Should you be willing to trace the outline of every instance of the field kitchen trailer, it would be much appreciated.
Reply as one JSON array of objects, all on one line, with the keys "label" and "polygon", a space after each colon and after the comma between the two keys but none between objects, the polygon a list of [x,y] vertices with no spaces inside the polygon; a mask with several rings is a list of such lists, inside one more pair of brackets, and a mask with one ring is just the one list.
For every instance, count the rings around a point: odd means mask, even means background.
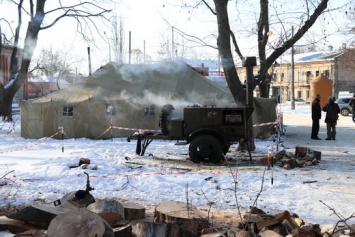
[{"label": "field kitchen trailer", "polygon": [[146,149],[151,142],[156,139],[163,140],[177,140],[176,145],[185,145],[189,144],[189,156],[192,162],[197,163],[205,162],[218,164],[229,149],[231,144],[238,142],[243,139],[247,142],[249,132],[248,130],[249,126],[248,122],[254,109],[253,106],[253,97],[252,93],[254,80],[253,72],[253,68],[256,64],[256,57],[249,57],[242,63],[247,69],[246,100],[245,107],[223,107],[201,106],[194,106],[183,108],[183,118],[179,119],[173,118],[172,115],[174,108],[171,104],[164,105],[161,111],[159,127],[162,129],[159,133],[145,132],[137,133],[128,138],[137,140],[136,153],[140,155],[144,155]]}]

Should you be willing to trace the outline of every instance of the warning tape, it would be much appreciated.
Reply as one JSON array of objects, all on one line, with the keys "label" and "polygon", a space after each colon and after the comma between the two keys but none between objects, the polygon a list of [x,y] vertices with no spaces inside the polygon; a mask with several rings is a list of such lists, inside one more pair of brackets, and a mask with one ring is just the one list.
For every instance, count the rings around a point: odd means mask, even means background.
[{"label": "warning tape", "polygon": [[153,130],[147,129],[133,128],[129,128],[121,127],[113,126],[111,127],[116,129],[123,130],[128,130],[135,131],[146,132],[144,131],[153,132],[162,132],[159,130]]},{"label": "warning tape", "polygon": [[[129,178],[132,177],[136,178],[137,177],[144,177],[155,176],[172,175],[176,175],[195,174],[199,174],[204,175],[208,174],[213,175],[219,175],[226,174],[225,172],[219,171],[207,171],[203,172],[185,171],[178,171],[176,172],[170,171],[168,172],[163,172],[143,173],[123,174],[122,174],[118,176],[112,177],[104,175],[100,176],[96,175],[91,175],[88,177],[95,179],[107,179],[116,180],[127,177]],[[14,179],[21,180],[25,180],[15,175],[12,176],[3,178],[6,180],[16,180]],[[36,178],[26,178],[26,180],[36,180]]]},{"label": "warning tape", "polygon": [[53,137],[57,135],[63,131],[60,131],[54,134],[49,137],[47,137],[43,140],[34,144],[33,144],[29,146],[14,150],[1,151],[0,154],[6,153],[19,151],[24,150],[26,150],[36,146],[43,143],[48,140],[48,139]]},{"label": "warning tape", "polygon": [[271,125],[277,124],[281,123],[278,121],[274,121],[276,122],[270,122],[258,124],[253,125],[253,127],[257,127]]},{"label": "warning tape", "polygon": [[147,132],[151,132],[158,133],[162,131],[158,130],[145,129],[137,128],[130,128],[115,126],[111,126],[109,127],[101,134],[94,139],[99,139],[101,137],[106,133],[112,129],[124,130],[135,131],[140,131],[138,132],[143,133],[147,131]]}]

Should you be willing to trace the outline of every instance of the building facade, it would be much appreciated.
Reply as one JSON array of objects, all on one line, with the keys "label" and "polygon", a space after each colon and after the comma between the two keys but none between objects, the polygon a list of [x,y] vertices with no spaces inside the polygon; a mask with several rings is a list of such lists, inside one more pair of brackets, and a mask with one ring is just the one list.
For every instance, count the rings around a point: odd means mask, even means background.
[{"label": "building facade", "polygon": [[[317,77],[321,73],[328,78],[333,81],[333,95],[337,98],[340,91],[347,91],[351,93],[355,93],[355,49],[344,49],[339,51],[333,51],[315,52],[299,54],[294,55],[294,68],[293,72],[294,98],[297,99],[302,99],[309,102],[313,100],[310,96],[310,84],[311,80]],[[269,73],[271,77],[269,93],[270,97],[275,99],[282,103],[285,102],[291,98],[292,76],[291,55],[277,59],[273,66],[269,68]],[[238,66],[237,71],[242,81],[246,78],[245,68]],[[254,76],[259,72],[259,65],[254,68]]]}]

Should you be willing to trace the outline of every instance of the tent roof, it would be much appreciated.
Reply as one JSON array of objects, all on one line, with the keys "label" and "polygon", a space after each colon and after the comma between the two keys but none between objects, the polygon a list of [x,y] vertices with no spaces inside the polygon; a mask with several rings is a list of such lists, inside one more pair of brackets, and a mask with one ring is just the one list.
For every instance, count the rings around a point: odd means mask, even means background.
[{"label": "tent roof", "polygon": [[39,103],[49,101],[55,101],[69,104],[76,103],[90,99],[94,99],[111,101],[114,100],[141,99],[150,100],[156,104],[159,96],[175,100],[180,100],[189,101],[193,103],[201,103],[201,100],[210,101],[227,100],[230,104],[233,100],[231,95],[229,89],[218,83],[211,81],[198,73],[185,63],[179,61],[177,62],[167,62],[155,64],[142,64],[138,65],[126,64],[109,63],[96,71],[84,81],[59,91],[31,101],[33,103]]}]

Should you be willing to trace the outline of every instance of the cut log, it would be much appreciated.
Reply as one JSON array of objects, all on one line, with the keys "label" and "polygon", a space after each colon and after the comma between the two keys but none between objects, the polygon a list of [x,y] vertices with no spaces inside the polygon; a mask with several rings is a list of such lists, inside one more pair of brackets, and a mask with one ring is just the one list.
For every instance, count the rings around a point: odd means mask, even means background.
[{"label": "cut log", "polygon": [[174,224],[170,223],[159,223],[149,222],[142,220],[136,220],[131,222],[132,228],[132,233],[137,237],[157,236],[162,237],[182,237],[180,236],[189,237],[196,237],[199,235],[195,234],[194,234],[189,231],[185,229],[183,229]]},{"label": "cut log", "polygon": [[234,227],[233,227],[227,231],[227,236],[236,237],[249,237],[253,236],[251,232],[244,230]]},{"label": "cut log", "polygon": [[32,229],[36,230],[38,229],[36,226],[28,224],[24,222],[12,219],[10,219],[4,216],[0,216],[0,231],[8,231],[14,234],[23,232],[28,230],[32,230]]},{"label": "cut log", "polygon": [[78,166],[79,165],[80,166],[84,164],[90,164],[91,160],[90,162],[90,159],[86,158],[80,158]]},{"label": "cut log", "polygon": [[61,214],[55,217],[50,224],[47,232],[49,237],[64,237],[62,236],[71,237],[95,237],[114,236],[113,230],[105,226],[105,222],[101,217],[90,211],[85,208],[81,208],[75,211],[72,211]]},{"label": "cut log", "polygon": [[247,214],[244,214],[243,218],[243,222],[248,223],[256,223],[262,221],[268,220],[274,218],[273,216],[261,214],[245,213]]},{"label": "cut log", "polygon": [[173,223],[179,227],[187,230],[196,235],[200,234],[202,229],[210,227],[205,215],[195,207],[191,205],[187,205],[186,203],[173,201],[167,201],[161,203],[156,206],[154,214],[154,221],[156,222],[169,223]]},{"label": "cut log", "polygon": [[11,214],[7,216],[8,218],[25,222],[36,226],[43,229],[47,229],[51,221],[58,215],[72,210],[76,210],[79,208],[69,203],[65,203],[67,204],[57,206],[47,205],[39,205],[35,204],[31,206],[29,206],[15,213]]},{"label": "cut log", "polygon": [[261,237],[281,237],[283,236],[278,233],[272,230],[264,230],[266,231],[262,231],[258,233]]},{"label": "cut log", "polygon": [[134,220],[145,219],[145,211],[146,211],[145,207],[143,207],[139,205],[136,204],[123,202],[122,204],[124,208],[124,217],[125,219],[130,221]]},{"label": "cut log", "polygon": [[140,221],[135,221],[131,222],[132,228],[132,233],[137,237],[157,236],[161,237],[165,237],[167,236],[166,234],[167,224],[163,223],[160,223],[146,222],[142,220],[138,220]]},{"label": "cut log", "polygon": [[91,204],[87,207],[87,209],[97,214],[103,218],[105,220],[112,226],[116,223],[122,220],[124,220],[125,216],[124,214],[125,212],[123,205],[121,205],[118,201],[114,200],[100,200],[96,202]]},{"label": "cut log", "polygon": [[299,228],[295,228],[289,235],[291,237],[315,237],[315,235],[313,231],[306,231]]},{"label": "cut log", "polygon": [[133,237],[132,232],[132,226],[129,224],[127,224],[127,225],[119,227],[113,229],[115,236],[116,237]]},{"label": "cut log", "polygon": [[14,237],[47,237],[47,231],[45,230],[29,230],[24,232],[14,235],[16,236]]}]

